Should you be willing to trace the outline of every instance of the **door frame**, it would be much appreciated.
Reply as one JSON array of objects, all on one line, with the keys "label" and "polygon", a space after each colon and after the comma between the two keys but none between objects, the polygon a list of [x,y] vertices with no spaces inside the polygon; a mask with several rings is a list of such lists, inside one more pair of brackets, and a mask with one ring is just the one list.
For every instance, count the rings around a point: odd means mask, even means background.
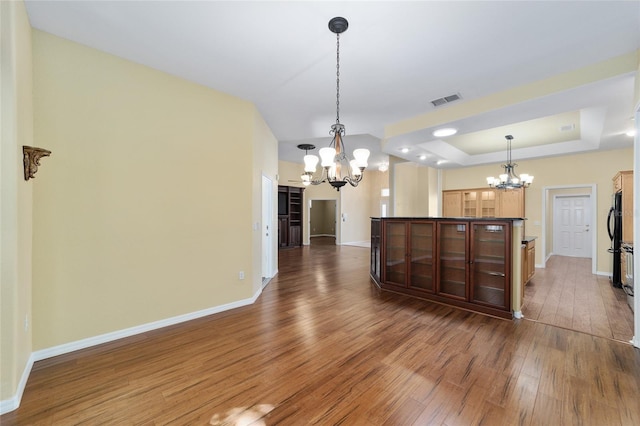
[{"label": "door frame", "polygon": [[341,235],[340,211],[341,207],[339,198],[308,198],[305,204],[306,222],[307,232],[303,235],[305,235],[306,239],[305,245],[310,245],[312,205],[314,201],[335,201],[335,245],[341,245]]},{"label": "door frame", "polygon": [[[597,208],[597,184],[592,184],[561,185],[551,186],[547,186],[543,187],[541,204],[543,213],[541,223],[542,230],[540,238],[542,243],[540,244],[542,264],[535,267],[545,268],[546,262],[551,254],[547,252],[547,217],[553,222],[553,205],[548,206],[547,200],[549,197],[549,192],[553,190],[563,189],[584,188],[591,188],[590,199],[591,217],[590,230],[598,229],[592,224],[598,224],[599,220]],[[597,275],[597,268],[598,254],[597,236],[598,232],[596,231],[591,234],[592,254],[592,273]],[[535,249],[538,250],[538,244]],[[575,194],[578,195],[586,195],[584,194]]]},{"label": "door frame", "polygon": [[306,245],[311,245],[311,222],[312,206],[314,201],[333,201],[335,204],[335,215],[334,220],[336,225],[334,230],[336,239],[336,246],[340,245],[340,236],[339,232],[340,228],[340,217],[338,213],[339,209],[338,199],[334,198],[309,198],[306,204],[307,216],[307,222],[306,220],[307,230],[306,238],[307,237]]},{"label": "door frame", "polygon": [[277,224],[274,224],[274,188],[273,182],[267,175],[262,175],[261,183],[262,185],[261,198],[261,227],[260,225],[262,255],[261,264],[262,288],[264,288],[275,274],[276,271],[274,265],[278,263],[274,254],[278,252],[274,248],[274,232],[277,232]]}]

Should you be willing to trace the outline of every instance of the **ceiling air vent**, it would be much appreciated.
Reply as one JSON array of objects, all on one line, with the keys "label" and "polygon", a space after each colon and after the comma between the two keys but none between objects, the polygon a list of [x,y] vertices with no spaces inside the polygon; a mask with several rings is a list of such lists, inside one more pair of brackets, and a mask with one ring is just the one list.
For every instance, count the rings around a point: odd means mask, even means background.
[{"label": "ceiling air vent", "polygon": [[559,130],[562,132],[566,132],[571,131],[575,129],[575,124],[568,124],[560,127]]},{"label": "ceiling air vent", "polygon": [[431,102],[434,107],[438,107],[449,103],[457,100],[461,99],[461,95],[456,93],[451,95],[436,99],[431,101]]}]

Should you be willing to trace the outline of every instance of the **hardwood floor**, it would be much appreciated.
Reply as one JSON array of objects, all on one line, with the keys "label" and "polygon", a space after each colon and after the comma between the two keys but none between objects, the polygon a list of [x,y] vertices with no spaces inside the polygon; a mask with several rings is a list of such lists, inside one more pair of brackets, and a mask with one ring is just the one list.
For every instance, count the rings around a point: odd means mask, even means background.
[{"label": "hardwood floor", "polygon": [[136,425],[308,425],[640,425],[640,351],[628,344],[533,321],[498,319],[378,290],[368,279],[368,248],[320,245],[280,251],[280,272],[253,305],[35,363],[19,409],[0,418],[1,425]]},{"label": "hardwood floor", "polygon": [[591,274],[591,259],[559,256],[552,256],[544,269],[537,269],[534,278],[525,288],[525,304],[522,311],[525,318],[598,336],[629,342],[633,337],[633,312],[628,305],[624,291],[613,287],[610,283],[608,277]]}]

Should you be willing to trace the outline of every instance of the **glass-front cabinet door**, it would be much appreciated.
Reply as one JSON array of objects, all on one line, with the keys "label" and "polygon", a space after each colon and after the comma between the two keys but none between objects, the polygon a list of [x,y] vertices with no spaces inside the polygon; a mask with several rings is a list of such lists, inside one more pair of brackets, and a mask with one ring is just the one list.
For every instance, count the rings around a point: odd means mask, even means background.
[{"label": "glass-front cabinet door", "polygon": [[435,269],[434,255],[435,251],[435,222],[410,222],[410,272],[409,287],[434,293]]},{"label": "glass-front cabinet door", "polygon": [[384,282],[397,285],[406,286],[407,282],[407,265],[406,261],[407,243],[406,225],[404,221],[395,222],[390,220],[384,222],[384,244],[385,248],[384,269]]},{"label": "glass-front cabinet door", "polygon": [[491,190],[481,191],[480,198],[480,217],[497,217],[497,208],[496,191],[492,189]]},{"label": "glass-front cabinet door", "polygon": [[510,227],[505,223],[471,223],[471,266],[470,270],[471,288],[471,301],[501,308],[509,307],[509,252],[508,246]]},{"label": "glass-front cabinet door", "polygon": [[439,247],[438,282],[437,291],[439,295],[465,300],[467,299],[466,289],[467,273],[467,223],[462,223],[438,222]]}]

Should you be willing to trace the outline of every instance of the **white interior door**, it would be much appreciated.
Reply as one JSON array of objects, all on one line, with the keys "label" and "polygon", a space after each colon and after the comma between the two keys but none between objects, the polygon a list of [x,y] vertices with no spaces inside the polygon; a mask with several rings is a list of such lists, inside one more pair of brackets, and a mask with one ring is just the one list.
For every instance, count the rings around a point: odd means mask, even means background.
[{"label": "white interior door", "polygon": [[273,193],[272,180],[265,176],[262,176],[262,223],[261,227],[262,237],[262,282],[264,286],[273,275],[274,268],[273,249],[273,236],[277,229],[273,229]]},{"label": "white interior door", "polygon": [[556,196],[554,199],[554,214],[553,229],[554,245],[553,252],[558,255],[592,258],[591,237],[591,210],[590,195],[580,195],[578,196]]}]

